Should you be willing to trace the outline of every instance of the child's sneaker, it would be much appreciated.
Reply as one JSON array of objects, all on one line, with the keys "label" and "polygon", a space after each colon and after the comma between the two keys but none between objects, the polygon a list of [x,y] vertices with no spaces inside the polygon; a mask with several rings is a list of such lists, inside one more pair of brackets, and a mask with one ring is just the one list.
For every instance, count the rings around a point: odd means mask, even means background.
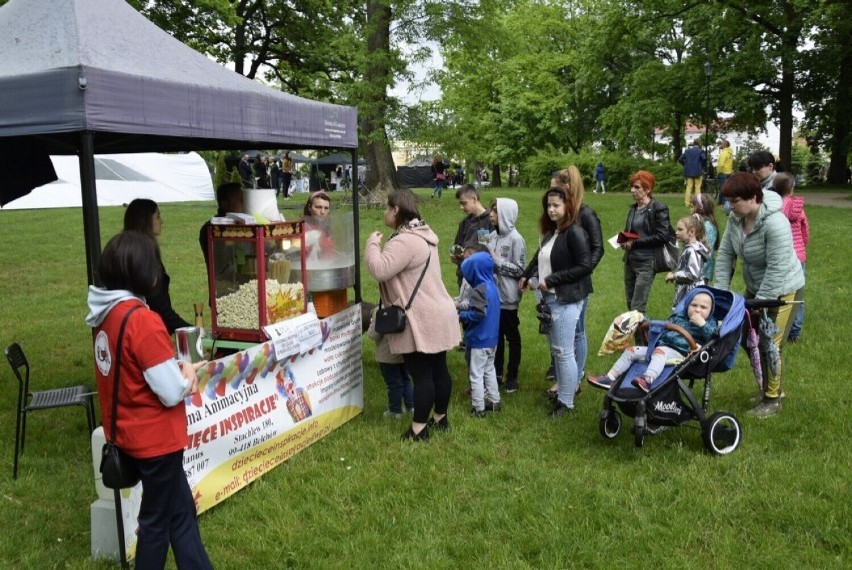
[{"label": "child's sneaker", "polygon": [[587,377],[587,382],[596,387],[608,390],[614,385],[615,381],[607,375],[602,375],[598,376],[591,376]]},{"label": "child's sneaker", "polygon": [[489,412],[498,412],[502,411],[502,407],[501,402],[491,402],[489,401],[485,403],[484,411]]},{"label": "child's sneaker", "polygon": [[401,412],[394,412],[390,410],[385,410],[384,414],[383,412],[383,417],[390,418],[398,419],[401,418],[402,414]]},{"label": "child's sneaker", "polygon": [[478,410],[475,408],[471,408],[469,414],[471,417],[480,418],[480,419],[486,417],[486,412],[483,408],[483,410]]},{"label": "child's sneaker", "polygon": [[645,377],[642,376],[634,378],[630,383],[641,390],[645,393],[649,392],[651,388],[651,383]]}]

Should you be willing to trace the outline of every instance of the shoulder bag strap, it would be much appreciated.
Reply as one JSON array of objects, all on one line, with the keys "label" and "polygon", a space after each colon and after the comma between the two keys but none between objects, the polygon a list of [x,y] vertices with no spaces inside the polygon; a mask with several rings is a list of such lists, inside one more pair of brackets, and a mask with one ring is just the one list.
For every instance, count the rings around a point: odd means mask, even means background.
[{"label": "shoulder bag strap", "polygon": [[140,304],[129,310],[124,317],[119,330],[116,352],[116,358],[114,374],[114,382],[112,408],[111,429],[109,441],[113,444],[115,441],[117,414],[117,403],[118,395],[120,366],[123,338],[126,325],[131,314],[136,310],[140,308]]},{"label": "shoulder bag strap", "polygon": [[404,309],[407,311],[410,307],[417,292],[419,288],[427,270],[431,259],[431,251],[432,250],[428,249],[428,255],[426,263],[422,272],[419,278],[411,295],[407,304]]}]

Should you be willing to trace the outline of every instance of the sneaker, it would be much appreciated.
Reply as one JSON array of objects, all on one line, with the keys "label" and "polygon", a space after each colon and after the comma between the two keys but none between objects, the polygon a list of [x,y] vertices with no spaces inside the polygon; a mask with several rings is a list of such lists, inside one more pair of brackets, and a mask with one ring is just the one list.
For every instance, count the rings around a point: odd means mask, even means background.
[{"label": "sneaker", "polygon": [[551,419],[555,419],[567,414],[573,413],[573,408],[568,407],[560,401],[556,400],[554,406],[552,410],[548,415]]},{"label": "sneaker", "polygon": [[641,377],[634,378],[630,383],[641,390],[645,393],[649,392],[651,388],[651,383],[645,377],[639,376]]},{"label": "sneaker", "polygon": [[554,388],[543,390],[543,394],[550,400],[554,400],[558,397],[558,393],[557,389]]},{"label": "sneaker", "polygon": [[547,372],[546,373],[545,379],[548,380],[554,381],[556,378],[555,370],[553,366],[550,366]]},{"label": "sneaker", "polygon": [[614,385],[615,381],[607,375],[602,375],[598,376],[591,376],[587,377],[587,382],[596,387],[608,390]]},{"label": "sneaker", "polygon": [[519,387],[517,378],[510,378],[506,380],[505,389],[506,393],[513,393],[518,391]]},{"label": "sneaker", "polygon": [[415,434],[411,426],[401,437],[401,441],[428,442],[429,440],[429,433],[428,426],[424,426],[420,433]]},{"label": "sneaker", "polygon": [[491,401],[485,403],[485,408],[484,408],[486,412],[502,412],[502,407],[501,402],[489,402]]},{"label": "sneaker", "polygon": [[477,410],[476,408],[471,408],[469,412],[470,417],[481,418],[479,419],[485,418],[487,414],[486,413],[485,409],[481,410]]},{"label": "sneaker", "polygon": [[791,343],[795,343],[800,342],[801,338],[798,336],[795,337],[788,337],[787,342]]},{"label": "sneaker", "polygon": [[385,410],[382,417],[398,419],[401,418],[402,414],[401,412],[394,412],[390,410]]},{"label": "sneaker", "polygon": [[407,406],[406,409],[404,413],[411,415],[414,413],[414,409],[413,405],[411,406]]},{"label": "sneaker", "polygon": [[427,424],[427,426],[438,431],[449,431],[450,425],[446,414],[441,420],[435,421],[434,417],[430,417]]},{"label": "sneaker", "polygon": [[780,411],[782,406],[781,403],[780,398],[772,399],[767,399],[765,398],[753,408],[747,411],[747,415],[757,418],[765,418],[776,414]]},{"label": "sneaker", "polygon": [[[764,398],[763,392],[759,392],[754,395],[749,399],[749,403],[751,406],[755,406],[761,402]],[[786,396],[782,388],[780,395],[780,398],[785,398]]]}]

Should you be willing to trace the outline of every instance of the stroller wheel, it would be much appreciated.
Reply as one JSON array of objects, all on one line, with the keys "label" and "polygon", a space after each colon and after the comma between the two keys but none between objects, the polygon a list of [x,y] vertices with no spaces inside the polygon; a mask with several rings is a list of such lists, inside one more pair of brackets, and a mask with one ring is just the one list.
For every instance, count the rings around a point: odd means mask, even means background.
[{"label": "stroller wheel", "polygon": [[723,455],[731,453],[737,448],[741,441],[742,437],[742,429],[740,424],[735,416],[727,412],[716,412],[706,419],[702,427],[702,435],[705,446],[709,452],[715,455]]},{"label": "stroller wheel", "polygon": [[608,412],[604,412],[599,422],[599,430],[602,436],[608,439],[614,439],[620,432],[622,422],[620,414],[616,410],[611,410]]}]

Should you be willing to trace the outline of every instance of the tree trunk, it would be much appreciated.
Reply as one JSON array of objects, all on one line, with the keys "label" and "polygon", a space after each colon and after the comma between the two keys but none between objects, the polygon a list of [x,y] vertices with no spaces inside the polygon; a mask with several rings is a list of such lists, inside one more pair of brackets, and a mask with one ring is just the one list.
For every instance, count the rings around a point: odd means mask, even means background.
[{"label": "tree trunk", "polygon": [[389,36],[392,11],[390,6],[375,0],[368,0],[367,5],[368,36],[367,41],[367,63],[365,73],[366,95],[360,107],[361,136],[366,149],[365,156],[368,166],[366,177],[366,185],[372,190],[384,194],[401,187],[394,165],[388,140],[384,119],[388,109],[387,88],[392,80],[392,73],[388,61],[390,54]]},{"label": "tree trunk", "polygon": [[778,96],[779,126],[779,159],[784,170],[790,170],[792,162],[793,105],[795,88],[794,67],[794,59],[797,47],[798,37],[798,27],[785,33],[782,39],[781,70],[781,81]]},{"label": "tree trunk", "polygon": [[847,173],[848,165],[847,157],[852,146],[852,53],[847,52],[840,64],[835,97],[835,113],[832,138],[830,148],[830,162],[827,174],[827,182],[833,184],[845,184],[848,179]]},{"label": "tree trunk", "polygon": [[674,116],[674,123],[671,131],[672,143],[672,147],[674,160],[678,160],[683,152],[682,143],[682,135],[684,131],[684,126],[682,113],[679,111],[675,111]]},{"label": "tree trunk", "polygon": [[501,174],[501,169],[499,164],[495,164],[492,168],[491,187],[502,187]]}]

